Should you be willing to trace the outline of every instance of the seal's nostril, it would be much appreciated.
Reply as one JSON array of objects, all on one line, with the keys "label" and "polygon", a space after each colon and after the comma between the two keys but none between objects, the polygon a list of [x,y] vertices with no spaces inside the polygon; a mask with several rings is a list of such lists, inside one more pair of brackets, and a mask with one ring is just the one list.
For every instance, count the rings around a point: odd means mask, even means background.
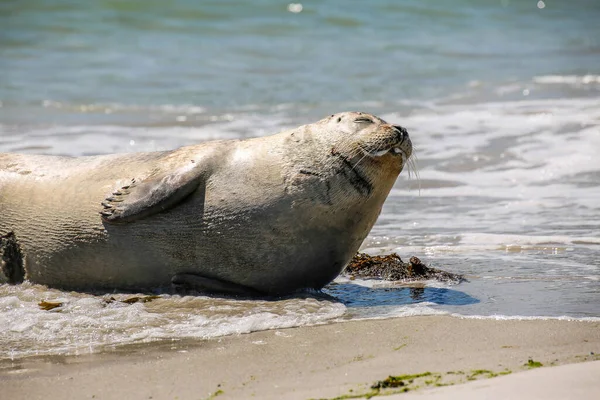
[{"label": "seal's nostril", "polygon": [[394,130],[395,129],[398,141],[398,142],[402,143],[406,138],[408,135],[408,133],[405,128],[401,127],[402,126],[393,125]]}]

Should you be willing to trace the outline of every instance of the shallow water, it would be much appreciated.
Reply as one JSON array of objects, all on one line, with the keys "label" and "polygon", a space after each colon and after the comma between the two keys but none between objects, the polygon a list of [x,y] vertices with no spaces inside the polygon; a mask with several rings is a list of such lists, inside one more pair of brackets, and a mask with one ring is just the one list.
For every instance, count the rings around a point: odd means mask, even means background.
[{"label": "shallow water", "polygon": [[[313,295],[271,300],[242,300],[197,296],[164,295],[152,302],[129,305],[115,301],[129,298],[127,294],[95,295],[59,291],[35,285],[0,286],[0,359],[40,354],[80,354],[106,350],[120,344],[188,338],[202,338],[341,320],[441,313],[494,318],[600,318],[600,66],[600,4],[594,1],[547,2],[542,9],[537,1],[369,1],[327,1],[288,7],[288,3],[227,1],[213,2],[98,1],[91,3],[59,0],[0,3],[0,151],[73,155],[169,149],[206,140],[263,136],[348,109],[373,113],[407,128],[415,145],[418,180],[413,169],[402,172],[362,250],[375,254],[397,252],[403,259],[415,255],[434,267],[467,275],[469,282],[453,286],[432,282],[412,288],[382,282],[337,280],[323,291],[334,298]],[[49,312],[37,307],[40,300],[61,301],[63,306]]]}]

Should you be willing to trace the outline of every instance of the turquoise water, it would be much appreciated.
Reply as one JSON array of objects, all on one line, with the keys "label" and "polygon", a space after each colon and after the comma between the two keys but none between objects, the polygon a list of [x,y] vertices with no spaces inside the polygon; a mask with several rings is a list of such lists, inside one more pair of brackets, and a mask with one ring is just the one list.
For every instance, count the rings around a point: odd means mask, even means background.
[{"label": "turquoise water", "polygon": [[[339,279],[324,291],[338,299],[305,298],[249,301],[192,296],[167,296],[147,304],[108,303],[102,296],[63,292],[34,285],[0,286],[0,358],[39,354],[92,352],[123,343],[192,337],[199,338],[348,319],[444,313],[487,318],[600,318],[600,14],[600,1],[459,0],[453,1],[318,1],[292,4],[278,1],[112,1],[22,0],[0,2],[0,151],[77,155],[168,149],[208,140],[268,135],[343,110],[362,110],[408,128],[414,145],[420,180],[402,173],[363,249],[373,254],[396,252],[406,259],[413,255],[436,267],[467,275],[470,282],[452,286],[429,282],[423,289]],[[60,312],[49,313],[36,307],[40,299],[63,301]]]},{"label": "turquoise water", "polygon": [[[252,108],[264,113],[288,103],[291,116],[306,116],[306,109],[316,116],[364,103],[375,112],[395,111],[404,102],[437,99],[459,94],[496,99],[493,88],[512,82],[527,82],[537,75],[584,75],[598,72],[600,45],[600,3],[594,0],[552,1],[541,10],[535,1],[383,1],[323,1],[304,3],[301,13],[289,12],[287,1],[103,1],[3,1],[0,5],[0,72],[0,94],[5,110],[2,119],[24,124],[33,122],[82,123],[113,123],[119,116],[96,115],[82,119],[77,112],[46,110],[36,117],[45,100],[71,106],[116,104],[141,107],[194,105],[217,113]],[[531,96],[561,96],[570,93],[568,88],[545,88],[531,92]],[[138,112],[126,121],[132,124],[156,122],[151,112]],[[483,82],[483,87],[469,88],[469,82]]]}]

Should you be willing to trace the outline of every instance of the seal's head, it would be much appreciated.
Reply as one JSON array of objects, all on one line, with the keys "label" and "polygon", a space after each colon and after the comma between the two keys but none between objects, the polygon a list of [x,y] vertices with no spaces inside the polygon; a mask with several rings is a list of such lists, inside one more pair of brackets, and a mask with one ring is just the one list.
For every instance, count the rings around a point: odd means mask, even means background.
[{"label": "seal's head", "polygon": [[331,154],[342,158],[348,161],[354,169],[362,171],[373,180],[380,179],[391,179],[395,180],[413,152],[412,143],[405,128],[397,125],[393,125],[371,114],[359,112],[344,112],[330,116],[318,122],[329,132],[326,139],[331,142]]},{"label": "seal's head", "polygon": [[407,130],[400,126],[388,124],[387,122],[373,115],[360,112],[346,112],[335,114],[323,120],[334,131],[342,135],[342,139],[347,137],[349,146],[357,146],[361,154],[371,157],[380,157],[387,154],[400,155],[405,159],[409,158],[412,152],[412,145]]}]

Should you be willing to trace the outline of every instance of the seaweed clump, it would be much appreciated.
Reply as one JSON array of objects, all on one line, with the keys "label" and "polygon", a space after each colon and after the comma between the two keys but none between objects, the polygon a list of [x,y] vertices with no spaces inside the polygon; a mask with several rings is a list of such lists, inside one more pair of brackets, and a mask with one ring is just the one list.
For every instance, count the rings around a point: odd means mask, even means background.
[{"label": "seaweed clump", "polygon": [[530,358],[526,364],[523,365],[531,369],[534,368],[538,368],[543,366],[542,362],[536,361]]},{"label": "seaweed clump", "polygon": [[433,279],[445,282],[459,283],[467,280],[461,275],[452,273],[429,267],[422,263],[420,259],[414,256],[409,259],[409,262],[403,262],[399,255],[395,253],[381,256],[371,256],[365,253],[357,253],[345,268],[342,273],[353,278],[380,279],[392,281],[412,281]]},{"label": "seaweed clump", "polygon": [[[43,300],[37,304],[43,310],[50,311],[56,308],[62,307],[63,303],[62,302],[58,302],[48,301]],[[56,310],[59,311],[61,310]]]},{"label": "seaweed clump", "polygon": [[384,380],[378,381],[371,386],[372,389],[378,389],[391,388],[404,387],[409,385],[413,383],[415,379],[423,377],[427,377],[433,374],[430,372],[426,372],[424,373],[411,375],[389,376]]}]

